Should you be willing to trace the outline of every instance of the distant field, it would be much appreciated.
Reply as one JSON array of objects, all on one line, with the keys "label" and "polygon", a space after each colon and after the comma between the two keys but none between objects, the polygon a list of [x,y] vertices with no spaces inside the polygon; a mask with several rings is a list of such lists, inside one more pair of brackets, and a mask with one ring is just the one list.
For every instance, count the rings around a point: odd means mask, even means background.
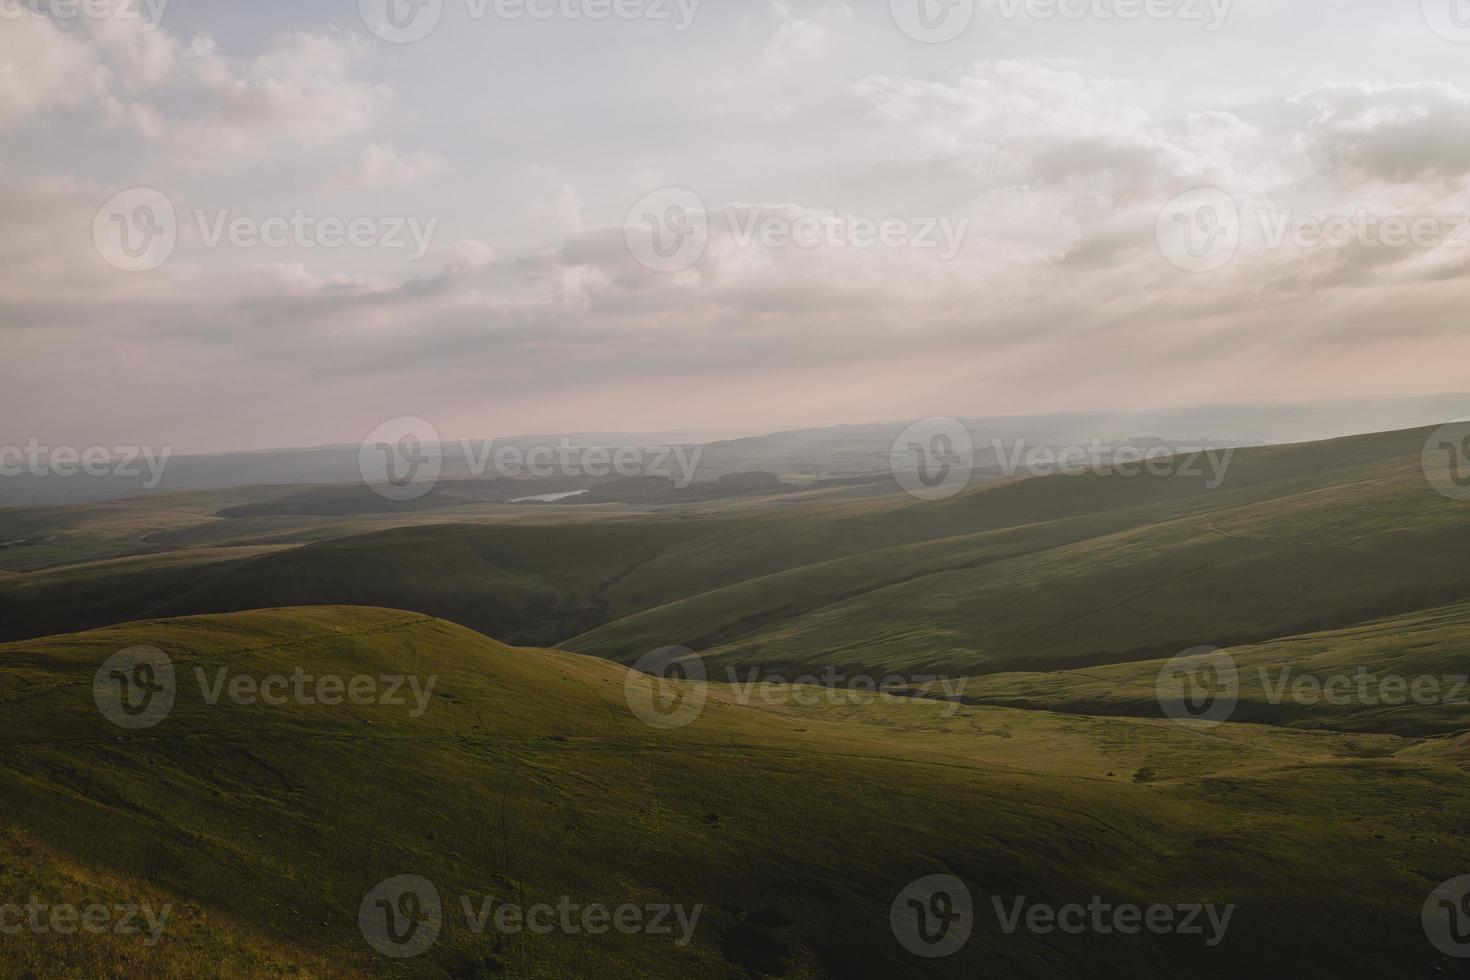
[{"label": "distant field", "polygon": [[1470,595],[1470,510],[1436,493],[1424,478],[1420,458],[1426,431],[1409,431],[1295,446],[1240,450],[1218,490],[1201,479],[1061,476],[987,484],[939,504],[839,488],[688,506],[598,507],[471,505],[402,514],[220,518],[250,492],[145,499],[56,511],[0,512],[0,537],[51,527],[53,552],[92,552],[89,561],[62,560],[0,581],[0,638],[16,639],[143,618],[313,604],[378,605],[440,616],[509,642],[568,648],[629,663],[651,649],[679,643],[721,662],[793,668],[828,665],[988,674],[1031,664],[1078,665],[1152,659],[1194,646],[1243,644],[1437,606]]}]

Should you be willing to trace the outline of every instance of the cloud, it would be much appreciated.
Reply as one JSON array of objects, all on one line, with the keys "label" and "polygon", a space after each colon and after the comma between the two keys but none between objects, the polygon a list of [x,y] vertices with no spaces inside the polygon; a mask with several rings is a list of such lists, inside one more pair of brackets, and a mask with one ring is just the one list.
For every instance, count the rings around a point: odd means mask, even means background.
[{"label": "cloud", "polygon": [[366,130],[394,95],[389,87],[352,78],[351,67],[366,54],[366,45],[360,39],[341,33],[314,34],[295,32],[276,38],[265,52],[251,59],[239,60],[222,55],[211,38],[196,38],[181,57],[188,83],[204,97],[204,111],[175,122],[170,131],[171,152],[183,157],[241,164],[286,149],[324,147]]},{"label": "cloud", "polygon": [[[136,95],[153,91],[170,83],[178,69],[183,46],[164,30],[148,28],[144,22],[135,18],[108,17],[104,18],[84,18],[82,22],[91,44],[110,68],[112,83],[126,92]],[[110,0],[115,8],[125,8],[124,0]]]},{"label": "cloud", "polygon": [[324,189],[329,192],[368,189],[377,189],[411,184],[439,173],[447,166],[447,159],[429,150],[420,150],[404,156],[391,144],[370,143],[363,151],[360,158],[353,167],[345,168],[327,182]]},{"label": "cloud", "polygon": [[[152,29],[141,19],[84,17],[72,22],[23,11],[0,22],[0,126],[13,126],[48,110],[92,108],[105,124],[163,144],[170,160],[183,161],[193,168],[226,169],[286,151],[327,146],[368,129],[394,97],[390,87],[356,79],[351,72],[369,49],[360,38],[341,32],[293,32],[276,37],[263,53],[244,59],[225,56],[210,36],[200,34],[185,46],[162,29]],[[432,156],[415,155],[399,165],[422,169],[433,164]]]},{"label": "cloud", "polygon": [[1325,85],[1299,95],[1296,99],[1316,112],[1303,136],[1310,153],[1325,169],[1342,175],[1394,182],[1460,178],[1470,172],[1470,93],[1446,82],[1423,82],[1387,85],[1358,82]]},{"label": "cloud", "polygon": [[1162,121],[1137,101],[1127,82],[1085,74],[1074,61],[1007,60],[978,63],[941,81],[872,75],[853,86],[851,91],[867,105],[869,119],[883,125],[882,143],[899,163],[948,169],[993,187],[1011,185],[1070,185],[1084,195],[1110,203],[1131,201],[1158,189],[1192,181],[1228,180],[1232,145],[1257,135],[1249,125],[1227,112],[1197,113],[1175,121]]},{"label": "cloud", "polygon": [[309,271],[303,262],[291,263],[266,263],[257,270],[267,289],[280,289],[293,296],[310,295],[360,295],[366,293],[390,291],[394,286],[383,278],[346,274],[322,274]]},{"label": "cloud", "polygon": [[[1291,355],[1292,361],[1394,336],[1399,322],[1356,319],[1349,334],[1333,316],[1365,305],[1336,299],[1349,291],[1371,296],[1372,306],[1391,308],[1411,297],[1418,321],[1433,322],[1436,305],[1448,312],[1466,287],[1451,280],[1427,295],[1421,282],[1344,283],[1341,263],[1384,262],[1378,255],[1307,256],[1299,270],[1254,252],[1218,275],[1180,275],[1142,244],[1149,226],[1126,226],[1137,245],[1063,270],[1045,254],[977,241],[948,263],[902,249],[801,249],[740,243],[718,208],[706,257],[686,274],[649,272],[631,258],[619,225],[582,229],[549,249],[506,254],[472,239],[434,252],[413,276],[396,278],[321,268],[327,256],[262,264],[227,263],[206,271],[170,264],[152,273],[131,277],[84,261],[84,235],[98,191],[88,184],[54,182],[2,196],[29,204],[0,208],[0,231],[27,230],[22,241],[3,234],[0,259],[32,258],[0,272],[0,322],[28,335],[29,358],[63,391],[57,371],[82,336],[105,341],[87,369],[93,385],[146,350],[145,370],[208,382],[180,382],[199,403],[240,391],[268,426],[272,405],[289,414],[328,399],[349,429],[367,424],[352,413],[426,414],[442,403],[484,404],[489,370],[496,400],[549,399],[589,406],[605,393],[667,383],[702,405],[703,391],[730,396],[742,371],[756,384],[772,383],[773,369],[821,385],[838,376],[901,389],[953,372],[986,379],[989,390],[1023,398],[1038,381],[1097,398],[1148,375],[1152,365],[1189,361],[1185,352],[1211,351],[1220,372],[1269,356],[1285,322],[1317,339]],[[789,204],[732,205],[737,216],[759,211],[793,221],[821,209]],[[1019,193],[1011,195],[1012,220],[1023,221],[1031,205]],[[1058,359],[1057,351],[1087,351],[1085,369]],[[842,411],[888,411],[851,398]],[[48,397],[33,379],[14,378],[42,401]]]},{"label": "cloud", "polygon": [[48,109],[76,107],[100,97],[106,89],[109,74],[92,45],[76,32],[65,31],[49,18],[22,11],[18,16],[0,20],[0,88],[0,127],[12,126]]},{"label": "cloud", "polygon": [[454,245],[434,250],[431,254],[431,258],[444,261],[452,272],[461,272],[487,267],[498,260],[498,253],[492,246],[480,240],[466,239],[458,241]]},{"label": "cloud", "polygon": [[152,275],[127,275],[106,264],[93,239],[93,225],[98,209],[116,190],[89,179],[66,176],[0,179],[0,329],[30,325],[83,324],[133,303],[173,306],[180,292],[189,290],[193,267],[182,257]]},{"label": "cloud", "polygon": [[[1164,74],[1158,61],[1096,63],[1029,59],[965,62],[965,47],[878,46],[895,33],[886,10],[791,0],[731,15],[739,27],[718,38],[691,35],[648,73],[570,76],[566,88],[524,88],[524,104],[455,100],[477,82],[513,82],[545,47],[488,63],[444,43],[372,49],[343,32],[303,29],[243,50],[211,40],[33,17],[0,25],[0,123],[23,150],[0,163],[0,330],[18,355],[0,362],[9,418],[190,427],[197,445],[298,442],[349,436],[392,414],[430,414],[435,405],[551,405],[558,418],[585,411],[625,424],[629,414],[785,413],[792,390],[830,418],[901,414],[900,395],[928,398],[936,376],[985,380],[987,394],[1031,408],[1154,397],[1168,385],[1192,401],[1316,385],[1316,359],[1342,363],[1410,328],[1419,340],[1454,329],[1470,283],[1458,252],[1274,247],[1247,233],[1232,264],[1212,274],[1184,274],[1160,255],[1154,228],[1165,201],[1200,184],[1226,188],[1243,212],[1418,214],[1470,205],[1445,187],[1469,167],[1466,93],[1452,85],[1316,84],[1325,74]],[[398,255],[359,249],[253,251],[203,247],[190,214],[228,204],[240,217],[333,209],[320,192],[389,189],[418,181],[417,203],[444,216],[445,245],[410,267]],[[828,214],[969,220],[968,236],[951,262],[903,248],[786,248],[736,240],[726,216],[772,215],[791,223]],[[102,178],[165,187],[180,209],[179,247],[164,268],[131,276],[105,265],[90,242],[95,209],[119,189]],[[693,188],[711,205],[711,237],[701,262],[679,274],[654,273],[633,260],[620,222],[635,199],[663,184]],[[404,68],[425,103],[410,125],[389,133],[396,95],[374,80],[379,56]],[[34,175],[61,158],[97,178]],[[1380,359],[1362,359],[1349,381],[1374,381]],[[1451,378],[1454,360],[1438,356],[1422,370]],[[973,50],[994,50],[1004,38],[975,33]],[[78,153],[105,143],[117,157]]]},{"label": "cloud", "polygon": [[770,9],[777,22],[777,27],[767,44],[763,56],[764,67],[768,70],[780,71],[803,59],[811,59],[822,53],[831,34],[826,22],[851,13],[845,3],[829,4],[807,16],[797,15],[791,4],[783,0],[771,0]]}]

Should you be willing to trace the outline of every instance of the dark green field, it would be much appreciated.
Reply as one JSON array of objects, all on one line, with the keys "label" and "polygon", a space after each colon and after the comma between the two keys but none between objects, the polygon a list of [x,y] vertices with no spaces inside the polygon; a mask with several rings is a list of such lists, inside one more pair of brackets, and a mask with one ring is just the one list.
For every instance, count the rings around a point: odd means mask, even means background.
[{"label": "dark green field", "polygon": [[[0,735],[0,893],[82,903],[104,897],[173,908],[162,938],[0,935],[4,976],[794,977],[1175,976],[1427,977],[1470,974],[1427,939],[1419,915],[1433,888],[1470,870],[1470,689],[1424,703],[1280,697],[1293,677],[1470,675],[1470,505],[1437,494],[1421,469],[1426,430],[1240,451],[1222,488],[1188,478],[1056,477],[987,483],[951,500],[928,504],[871,483],[691,503],[524,507],[479,500],[434,509],[314,515],[257,506],[300,488],[188,493],[52,509],[0,511]],[[1026,902],[1233,906],[1223,936],[1005,933],[993,908]],[[581,904],[699,907],[689,934],[475,931],[461,902],[555,903],[564,895]],[[209,684],[299,672],[434,682],[419,705],[209,702]],[[975,897],[974,935],[953,956],[925,961],[907,952],[890,923],[890,907],[909,883],[932,874],[959,878]],[[359,906],[380,882],[404,874],[433,881],[444,904],[438,941],[412,959],[378,955],[359,928]],[[177,673],[173,710],[154,726],[129,730],[99,711],[93,680],[109,657],[142,645],[162,651]],[[1238,670],[1237,705],[1222,725],[1169,719],[1156,683],[1174,656],[1197,647],[1222,648]],[[757,698],[741,685],[751,669],[792,679],[824,671],[911,679],[886,695],[782,685]],[[675,644],[701,654],[710,681],[667,685],[623,666]],[[647,724],[635,705],[669,694],[708,701],[691,724],[667,729]],[[923,674],[961,685],[953,702]]]}]

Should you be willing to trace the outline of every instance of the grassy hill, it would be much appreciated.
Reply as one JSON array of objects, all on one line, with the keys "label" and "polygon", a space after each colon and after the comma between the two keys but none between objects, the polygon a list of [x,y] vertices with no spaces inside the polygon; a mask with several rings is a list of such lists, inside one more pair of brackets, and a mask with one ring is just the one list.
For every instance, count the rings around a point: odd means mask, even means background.
[{"label": "grassy hill", "polygon": [[[1331,630],[1227,648],[1238,686],[1231,720],[1306,729],[1382,733],[1431,738],[1470,731],[1470,664],[1465,657],[1465,643],[1470,634],[1470,603],[1461,603]],[[969,702],[1091,715],[1161,717],[1155,685],[1166,661],[1148,660],[1064,671],[1002,673],[967,679],[965,697]],[[1332,678],[1346,678],[1328,689],[1322,686]]]},{"label": "grassy hill", "polygon": [[[973,526],[985,519],[1001,529],[928,539],[794,569],[644,610],[565,642],[566,647],[630,662],[646,650],[678,642],[725,662],[797,669],[829,664],[868,669],[934,669],[957,673],[1149,659],[1197,646],[1249,642],[1434,606],[1470,595],[1470,508],[1440,495],[1425,480],[1419,459],[1425,432],[1242,452],[1227,484],[1214,492],[1179,495],[1176,478],[1132,479],[1101,475],[1046,477],[983,490],[944,503],[858,518],[857,523]],[[1130,489],[1145,503],[1109,508],[1103,503]]]},{"label": "grassy hill", "polygon": [[564,647],[627,662],[656,647],[681,643],[724,662],[793,668],[821,665],[978,673],[1023,667],[1146,660],[1196,645],[1250,642],[1436,606],[1470,595],[1470,510],[1435,493],[1423,476],[1420,457],[1427,429],[1300,445],[1239,450],[1219,488],[1201,476],[1057,476],[989,483],[942,503],[836,488],[679,507],[515,507],[481,504],[402,514],[220,518],[251,494],[235,490],[212,512],[207,495],[93,506],[75,511],[0,513],[0,530],[53,526],[50,550],[103,554],[103,560],[66,561],[0,578],[0,638],[16,639],[150,617],[314,604],[380,605],[436,615],[513,642]]},{"label": "grassy hill", "polygon": [[[0,881],[22,892],[173,901],[182,911],[154,953],[131,946],[75,948],[64,961],[34,951],[55,937],[0,937],[0,955],[44,978],[86,971],[87,956],[126,955],[140,974],[161,954],[179,976],[193,963],[264,976],[289,959],[296,975],[734,977],[1064,975],[1427,975],[1444,964],[1419,932],[1418,909],[1432,886],[1470,867],[1462,814],[1470,798],[1466,752],[1449,739],[1228,725],[1208,737],[1166,721],[891,698],[860,704],[740,703],[737,689],[714,684],[698,721],[671,732],[645,726],[626,706],[624,669],[576,654],[509,648],[459,626],[413,613],[357,608],[303,608],[145,622],[0,646],[0,827],[10,843]],[[1004,935],[990,911],[990,896],[1085,902],[1096,893],[1112,901],[1235,903],[1227,941],[1210,950],[1196,937]],[[476,935],[465,925],[458,899],[509,901],[702,904],[692,942],[680,946],[669,936]],[[436,678],[426,711],[382,704],[209,704],[197,681],[293,674],[298,668],[315,675]],[[920,963],[898,946],[889,927],[889,904],[911,880],[939,872],[965,880],[981,908],[974,937],[953,959]],[[357,929],[358,903],[380,881],[403,873],[431,879],[445,900],[446,920],[436,945],[415,960],[377,957]],[[144,643],[165,652],[178,672],[174,709],[157,727],[129,732],[106,721],[93,700],[93,674],[113,654]]]}]

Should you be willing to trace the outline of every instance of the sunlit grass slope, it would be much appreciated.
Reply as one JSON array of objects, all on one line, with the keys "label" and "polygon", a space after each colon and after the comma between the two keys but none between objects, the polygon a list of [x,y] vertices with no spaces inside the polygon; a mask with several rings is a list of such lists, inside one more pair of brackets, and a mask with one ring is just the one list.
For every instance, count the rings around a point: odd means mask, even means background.
[{"label": "sunlit grass slope", "polygon": [[[1464,827],[1466,755],[1450,742],[1228,725],[1207,736],[1158,719],[1102,718],[893,698],[855,706],[739,704],[734,687],[717,685],[697,722],[670,732],[647,727],[627,708],[623,668],[576,654],[509,648],[461,627],[413,613],[357,608],[301,608],[141,623],[0,646],[0,807],[8,838],[36,844],[5,859],[17,886],[72,894],[46,867],[83,869],[98,893],[149,887],[189,908],[198,928],[166,936],[158,948],[185,964],[201,954],[248,966],[262,938],[277,955],[381,976],[844,977],[1035,975],[1426,975],[1439,960],[1419,931],[1418,908],[1432,885],[1470,868]],[[989,897],[1025,895],[1034,901],[1220,902],[1238,905],[1226,943],[1209,950],[1195,937],[1004,935],[996,925]],[[459,899],[702,904],[694,941],[682,947],[667,936],[476,935],[465,927]],[[207,704],[195,677],[291,675],[298,668],[313,674],[436,677],[426,712],[384,705]],[[973,939],[952,959],[921,964],[900,948],[889,929],[889,905],[908,882],[935,872],[959,876],[973,890],[982,914]],[[416,960],[386,960],[368,949],[357,928],[358,903],[379,881],[400,873],[426,876],[445,898],[447,921],[437,944]],[[142,643],[164,650],[179,671],[175,709],[156,727],[131,733],[108,722],[93,703],[92,678],[106,657]],[[66,976],[66,964],[28,951],[45,939],[8,937],[10,962],[40,963],[36,976]]]}]

